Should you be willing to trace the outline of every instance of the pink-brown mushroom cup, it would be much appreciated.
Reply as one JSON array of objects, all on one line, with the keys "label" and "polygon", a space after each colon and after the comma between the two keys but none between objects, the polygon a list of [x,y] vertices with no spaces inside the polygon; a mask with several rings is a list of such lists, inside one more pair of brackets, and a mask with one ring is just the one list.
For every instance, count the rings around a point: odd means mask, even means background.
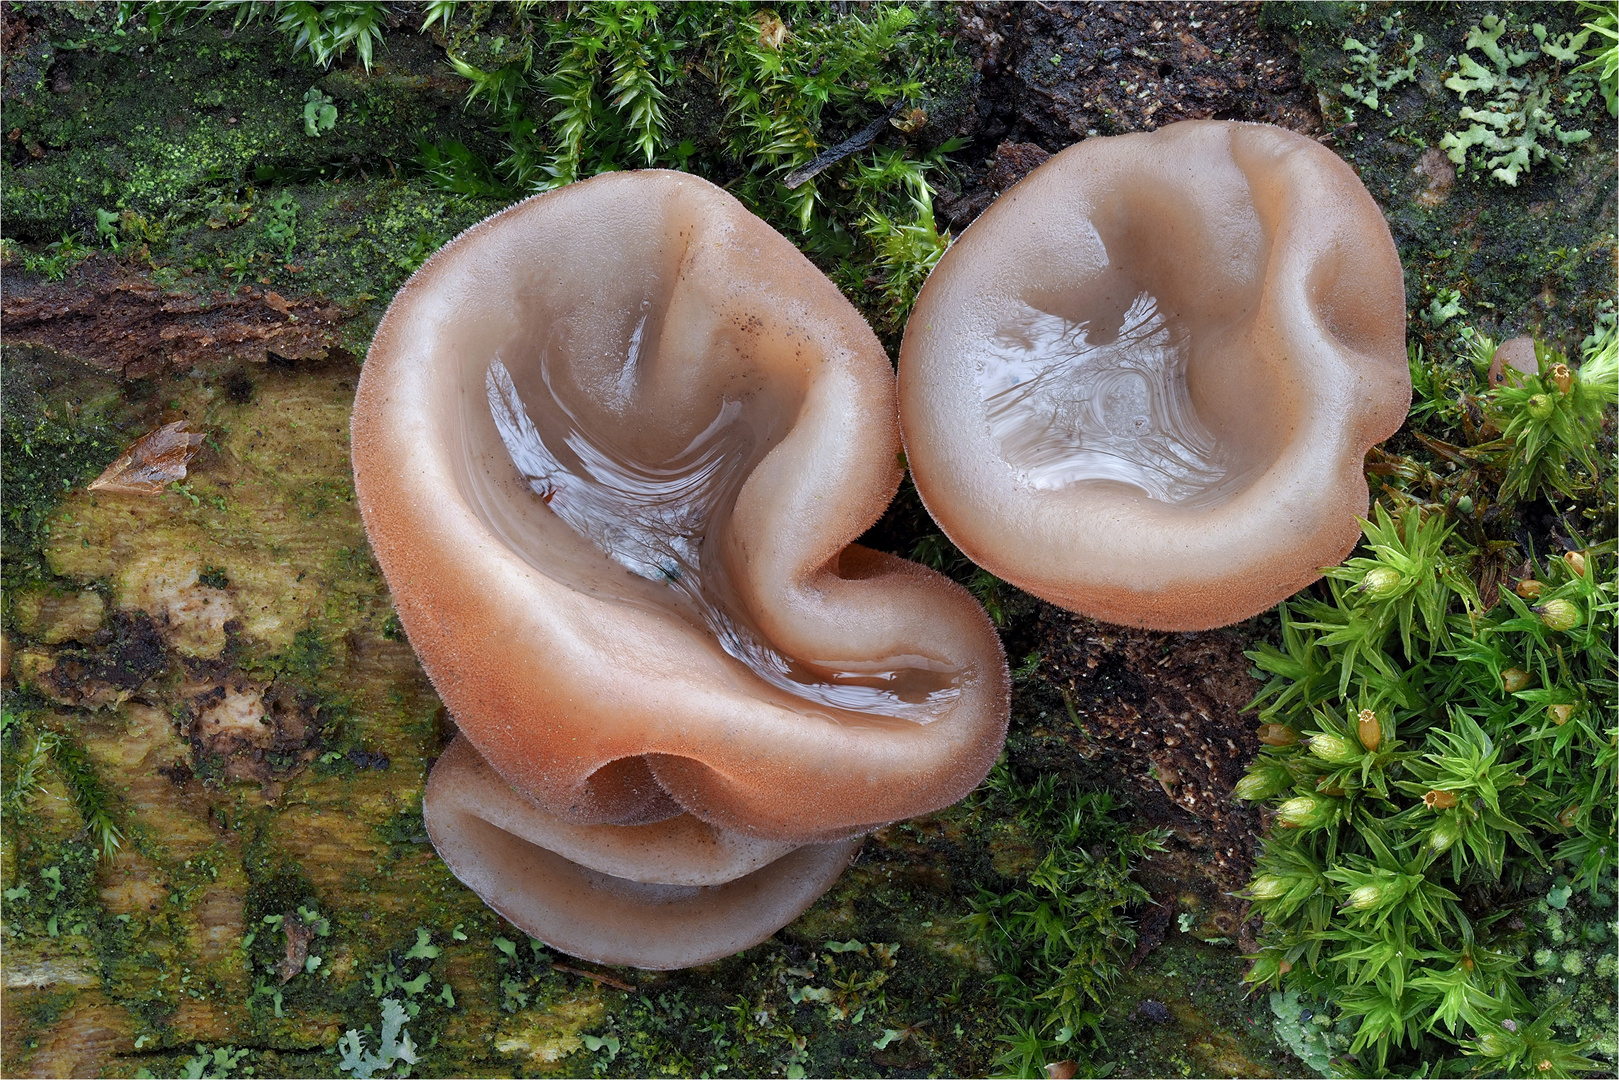
[{"label": "pink-brown mushroom cup", "polygon": [[1353,549],[1368,502],[1363,455],[1401,426],[1410,402],[1402,270],[1387,225],[1351,168],[1312,139],[1273,126],[1189,120],[1154,132],[1086,140],[1054,156],[990,207],[944,255],[922,291],[906,329],[899,367],[900,416],[908,460],[922,500],[948,536],[980,566],[1047,601],[1107,621],[1164,630],[1203,630],[1255,615],[1309,583]]},{"label": "pink-brown mushroom cup", "polygon": [[453,871],[522,929],[564,951],[602,962],[664,969],[706,962],[761,941],[798,914],[833,882],[867,830],[957,801],[984,776],[1000,749],[1008,713],[1008,679],[998,636],[971,596],[937,573],[851,543],[883,512],[900,480],[893,374],[874,335],[833,285],[787,241],[714,185],[682,173],[652,171],[606,175],[522,202],[473,228],[437,253],[399,292],[377,332],[358,390],[353,423],[356,486],[367,529],[408,636],[461,733],[432,771],[423,811],[434,843]]}]

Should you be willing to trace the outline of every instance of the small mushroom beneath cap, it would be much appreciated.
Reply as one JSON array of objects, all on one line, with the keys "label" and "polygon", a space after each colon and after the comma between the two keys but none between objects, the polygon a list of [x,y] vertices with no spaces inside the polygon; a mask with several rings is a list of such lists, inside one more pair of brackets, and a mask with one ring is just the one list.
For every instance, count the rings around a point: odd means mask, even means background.
[{"label": "small mushroom beneath cap", "polygon": [[1487,375],[1488,384],[1493,388],[1501,385],[1508,377],[1509,370],[1520,376],[1532,376],[1540,373],[1533,336],[1523,335],[1508,339],[1500,344],[1495,351]]}]

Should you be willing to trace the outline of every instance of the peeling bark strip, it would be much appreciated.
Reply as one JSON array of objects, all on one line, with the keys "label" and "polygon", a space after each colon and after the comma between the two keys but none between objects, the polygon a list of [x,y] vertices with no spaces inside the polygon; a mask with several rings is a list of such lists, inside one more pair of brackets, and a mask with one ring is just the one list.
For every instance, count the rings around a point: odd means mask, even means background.
[{"label": "peeling bark strip", "polygon": [[40,344],[128,378],[138,378],[171,368],[185,369],[197,363],[228,358],[265,362],[270,353],[288,359],[322,359],[334,343],[334,331],[348,316],[344,309],[309,298],[288,298],[244,284],[233,293],[167,292],[145,275],[103,257],[95,257],[62,283],[14,283],[18,275],[8,275],[0,311],[8,344]]}]

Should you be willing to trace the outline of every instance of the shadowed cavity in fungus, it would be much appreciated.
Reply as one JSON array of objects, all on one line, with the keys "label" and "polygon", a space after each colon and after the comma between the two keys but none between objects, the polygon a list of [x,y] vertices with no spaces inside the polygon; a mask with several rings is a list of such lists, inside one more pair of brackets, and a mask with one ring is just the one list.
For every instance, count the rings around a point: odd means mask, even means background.
[{"label": "shadowed cavity in fungus", "polygon": [[917,489],[937,522],[966,554],[998,576],[1066,608],[1111,621],[1168,630],[1205,629],[1254,615],[1312,581],[1353,547],[1369,499],[1361,465],[1367,448],[1398,429],[1409,403],[1402,275],[1390,234],[1375,204],[1347,165],[1312,140],[1265,125],[1194,120],[1145,134],[1085,140],[1042,165],[980,217],[942,259],[924,288],[906,330],[899,370],[901,425]]},{"label": "shadowed cavity in fungus", "polygon": [[880,515],[900,481],[892,373],[874,336],[834,287],[788,242],[706,181],[674,172],[607,175],[521,204],[472,229],[429,261],[395,299],[368,356],[353,419],[357,487],[366,524],[409,637],[462,732],[430,776],[425,815],[436,846],[457,875],[523,930],[566,951],[601,961],[661,969],[701,963],[752,945],[791,920],[835,880],[866,830],[954,802],[982,778],[997,754],[1007,721],[1007,671],[993,628],[969,594],[928,569],[850,543]]}]

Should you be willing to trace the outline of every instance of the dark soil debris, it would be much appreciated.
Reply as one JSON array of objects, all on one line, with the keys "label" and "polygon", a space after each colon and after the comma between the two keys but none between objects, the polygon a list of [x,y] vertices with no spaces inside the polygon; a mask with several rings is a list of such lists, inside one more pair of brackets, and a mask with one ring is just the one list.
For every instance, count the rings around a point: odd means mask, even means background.
[{"label": "dark soil debris", "polygon": [[39,679],[40,689],[57,702],[88,708],[116,704],[169,668],[163,639],[150,616],[142,612],[115,612],[93,648],[66,648],[57,653],[55,665]]},{"label": "dark soil debris", "polygon": [[1133,1015],[1157,1024],[1166,1024],[1174,1017],[1169,1008],[1161,1002],[1149,998],[1141,1001],[1137,1007]]},{"label": "dark soil debris", "polygon": [[1176,120],[1214,118],[1272,123],[1315,137],[1323,128],[1314,100],[1301,80],[1297,58],[1277,36],[1260,30],[1260,3],[965,3],[958,8],[958,39],[972,57],[981,81],[976,110],[963,118],[960,134],[973,140],[982,164],[969,173],[959,197],[940,199],[940,210],[958,228],[968,223],[999,193],[1031,168],[1027,144],[1052,153],[1089,136],[1149,131]]},{"label": "dark soil debris", "polygon": [[[1232,789],[1259,747],[1243,710],[1259,688],[1242,653],[1253,632],[1243,626],[1199,633],[1162,633],[1111,626],[1043,604],[1039,622],[1043,661],[1038,676],[1069,699],[1082,730],[1068,738],[1093,740],[1117,771],[1114,786],[1127,791],[1146,820],[1169,827],[1200,865],[1191,878],[1206,877],[1220,895],[1240,888],[1248,876],[1259,824],[1256,813],[1232,799]],[[1158,856],[1150,862],[1161,870],[1173,857]]]},{"label": "dark soil debris", "polygon": [[266,786],[266,794],[273,798],[278,792],[278,785],[296,775],[315,759],[321,728],[315,703],[294,687],[279,683],[266,687],[237,674],[193,694],[189,703],[190,722],[187,734],[192,745],[195,773],[213,784],[223,779],[256,781]]}]

